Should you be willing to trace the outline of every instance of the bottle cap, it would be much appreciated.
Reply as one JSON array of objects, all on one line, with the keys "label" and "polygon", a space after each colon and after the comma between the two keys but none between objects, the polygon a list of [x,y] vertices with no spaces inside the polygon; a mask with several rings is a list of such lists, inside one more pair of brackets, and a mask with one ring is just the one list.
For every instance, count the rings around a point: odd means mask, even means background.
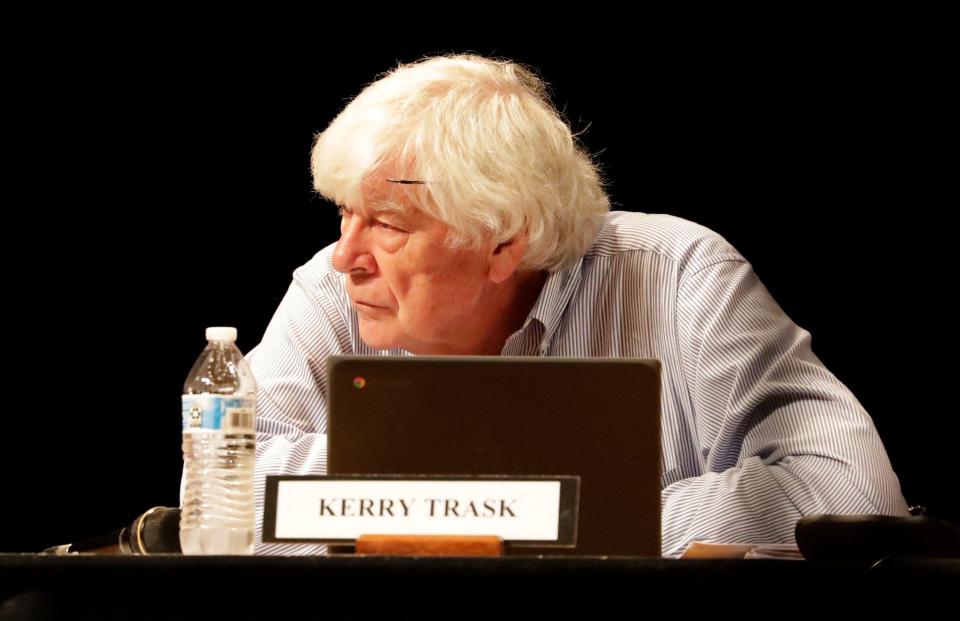
[{"label": "bottle cap", "polygon": [[206,339],[209,341],[226,341],[235,342],[237,337],[237,329],[234,327],[208,327],[206,330]]}]

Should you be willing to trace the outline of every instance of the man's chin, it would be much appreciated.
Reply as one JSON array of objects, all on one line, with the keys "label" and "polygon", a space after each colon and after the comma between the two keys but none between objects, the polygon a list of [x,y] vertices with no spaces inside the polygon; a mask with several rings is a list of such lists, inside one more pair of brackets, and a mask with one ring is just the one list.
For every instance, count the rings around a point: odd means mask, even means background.
[{"label": "man's chin", "polygon": [[388,350],[401,348],[400,342],[396,335],[382,329],[382,326],[364,326],[365,322],[362,318],[359,323],[360,338],[369,348],[380,350]]}]

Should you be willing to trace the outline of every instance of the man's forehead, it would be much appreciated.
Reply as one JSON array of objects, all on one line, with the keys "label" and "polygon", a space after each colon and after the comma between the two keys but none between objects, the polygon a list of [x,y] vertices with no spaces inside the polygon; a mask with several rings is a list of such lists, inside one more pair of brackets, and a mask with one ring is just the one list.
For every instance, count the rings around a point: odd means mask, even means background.
[{"label": "man's forehead", "polygon": [[365,181],[361,189],[360,205],[346,205],[355,211],[377,213],[388,213],[406,215],[415,215],[424,213],[416,205],[407,188],[398,186],[379,176]]}]

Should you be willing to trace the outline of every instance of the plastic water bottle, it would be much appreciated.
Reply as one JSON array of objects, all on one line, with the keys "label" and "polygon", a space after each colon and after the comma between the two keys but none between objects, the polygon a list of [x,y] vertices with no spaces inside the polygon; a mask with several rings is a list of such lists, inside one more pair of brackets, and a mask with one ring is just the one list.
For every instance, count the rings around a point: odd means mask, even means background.
[{"label": "plastic water bottle", "polygon": [[255,451],[255,409],[256,383],[249,366],[235,343],[237,332],[233,327],[211,327],[206,330],[207,345],[197,360],[186,380],[182,400],[184,483],[180,529],[181,546],[184,554],[253,554],[255,515],[253,482]]}]

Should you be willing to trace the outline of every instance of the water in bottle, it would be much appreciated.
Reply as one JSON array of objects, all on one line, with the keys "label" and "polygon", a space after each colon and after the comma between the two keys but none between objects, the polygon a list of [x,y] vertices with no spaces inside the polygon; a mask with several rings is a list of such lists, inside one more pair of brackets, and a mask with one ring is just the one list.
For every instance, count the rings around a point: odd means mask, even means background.
[{"label": "water in bottle", "polygon": [[237,332],[235,328],[213,327],[206,330],[207,345],[197,360],[185,382],[182,400],[182,445],[184,460],[184,484],[180,530],[181,546],[184,554],[251,554],[253,550],[255,514],[253,484],[255,449],[255,411],[256,383],[249,366],[235,343]]}]

